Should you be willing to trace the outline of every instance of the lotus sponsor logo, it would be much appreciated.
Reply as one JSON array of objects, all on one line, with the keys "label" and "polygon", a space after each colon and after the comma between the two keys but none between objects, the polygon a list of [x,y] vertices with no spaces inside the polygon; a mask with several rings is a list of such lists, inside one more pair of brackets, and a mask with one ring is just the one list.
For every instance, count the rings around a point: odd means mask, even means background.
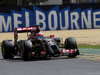
[{"label": "lotus sponsor logo", "polygon": [[89,8],[87,9],[81,10],[81,8],[79,8],[72,10],[71,11],[70,6],[65,8],[61,10],[58,8],[61,6],[56,6],[51,9],[47,11],[41,9],[35,6],[33,6],[33,10],[25,9],[26,8],[21,8],[21,12],[15,10],[11,10],[11,14],[0,13],[0,32],[10,32],[14,31],[14,28],[17,27],[27,27],[32,26],[36,24],[40,24],[41,25],[40,28],[42,30],[61,30],[76,29],[91,29],[100,28],[100,9],[96,10],[93,10],[93,8]]}]

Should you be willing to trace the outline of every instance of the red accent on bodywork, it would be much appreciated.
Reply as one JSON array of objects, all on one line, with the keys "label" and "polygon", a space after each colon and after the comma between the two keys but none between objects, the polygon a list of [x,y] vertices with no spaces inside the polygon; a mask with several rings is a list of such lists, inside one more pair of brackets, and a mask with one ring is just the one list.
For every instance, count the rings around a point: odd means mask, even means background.
[{"label": "red accent on bodywork", "polygon": [[63,53],[67,53],[71,52],[67,49],[64,49],[60,51]]},{"label": "red accent on bodywork", "polygon": [[22,28],[17,28],[17,31],[29,30],[31,30],[37,27],[26,27],[28,28],[24,27],[20,27]]},{"label": "red accent on bodywork", "polygon": [[65,53],[74,53],[74,49],[64,49],[60,52]]},{"label": "red accent on bodywork", "polygon": [[18,39],[18,35],[17,28],[15,28],[14,33],[14,42],[16,43]]},{"label": "red accent on bodywork", "polygon": [[14,37],[17,37],[18,36],[17,32],[17,28],[15,28],[14,33]]},{"label": "red accent on bodywork", "polygon": [[36,34],[41,31],[40,30],[39,28],[38,28],[33,32]]},{"label": "red accent on bodywork", "polygon": [[34,54],[31,55],[34,56]]},{"label": "red accent on bodywork", "polygon": [[30,36],[31,39],[35,39],[35,36]]},{"label": "red accent on bodywork", "polygon": [[41,55],[43,55],[47,53],[45,51],[41,51]]},{"label": "red accent on bodywork", "polygon": [[34,52],[32,52],[32,56],[34,56]]},{"label": "red accent on bodywork", "polygon": [[71,49],[70,53],[74,53],[74,49]]},{"label": "red accent on bodywork", "polygon": [[50,38],[54,37],[54,35],[50,35]]}]

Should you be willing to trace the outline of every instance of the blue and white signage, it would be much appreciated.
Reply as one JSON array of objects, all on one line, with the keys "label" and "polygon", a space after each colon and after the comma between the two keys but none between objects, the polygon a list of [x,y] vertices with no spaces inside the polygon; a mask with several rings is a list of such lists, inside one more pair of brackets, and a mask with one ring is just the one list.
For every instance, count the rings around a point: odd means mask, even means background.
[{"label": "blue and white signage", "polygon": [[40,28],[42,30],[65,30],[80,29],[95,29],[100,28],[100,9],[93,10],[92,6],[91,8],[84,9],[78,8],[71,10],[71,7],[69,6],[60,10],[59,7],[61,6],[56,6],[52,8],[47,11],[44,10],[39,8],[40,7],[33,6],[33,10],[30,10],[22,7],[20,12],[15,10],[10,10],[11,12],[10,14],[2,13],[0,13],[0,32],[10,32],[14,31],[14,28],[17,27],[27,27],[32,26],[36,24],[40,24],[41,25]]}]

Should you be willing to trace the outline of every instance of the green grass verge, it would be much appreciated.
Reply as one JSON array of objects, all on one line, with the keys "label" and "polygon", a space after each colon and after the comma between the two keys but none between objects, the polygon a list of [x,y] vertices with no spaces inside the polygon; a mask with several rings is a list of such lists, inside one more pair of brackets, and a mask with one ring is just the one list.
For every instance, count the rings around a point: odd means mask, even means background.
[{"label": "green grass verge", "polygon": [[0,46],[1,48],[1,44],[0,42]]},{"label": "green grass verge", "polygon": [[78,45],[78,48],[83,48],[94,49],[100,49],[100,45]]},{"label": "green grass verge", "polygon": [[[78,45],[78,49],[81,48],[93,49],[100,49],[100,45]],[[64,47],[64,45],[60,45],[60,47]]]},{"label": "green grass verge", "polygon": [[[92,49],[100,49],[100,45],[78,45],[78,49],[81,48]],[[64,45],[60,45],[60,47],[64,47]]]}]

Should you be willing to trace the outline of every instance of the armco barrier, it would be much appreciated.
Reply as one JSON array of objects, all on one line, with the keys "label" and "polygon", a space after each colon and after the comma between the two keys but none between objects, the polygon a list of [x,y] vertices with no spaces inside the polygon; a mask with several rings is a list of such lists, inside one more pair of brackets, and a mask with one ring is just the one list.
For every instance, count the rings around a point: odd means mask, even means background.
[{"label": "armco barrier", "polygon": [[10,7],[6,6],[0,6],[0,32],[13,32],[15,27],[27,27],[32,26],[36,24],[41,24],[40,29],[43,30],[64,30],[81,29],[93,29],[100,28],[100,4],[80,4],[82,5],[76,4],[71,4],[67,5],[63,5],[47,6],[8,6]]}]

